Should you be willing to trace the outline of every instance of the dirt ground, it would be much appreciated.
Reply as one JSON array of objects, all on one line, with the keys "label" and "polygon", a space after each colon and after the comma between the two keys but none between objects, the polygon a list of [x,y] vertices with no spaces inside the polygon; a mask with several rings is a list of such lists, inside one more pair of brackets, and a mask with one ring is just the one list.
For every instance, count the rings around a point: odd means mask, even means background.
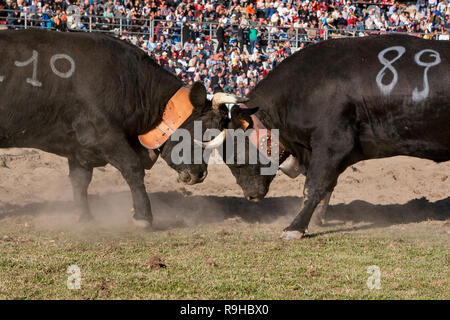
[{"label": "dirt ground", "polygon": [[[330,202],[331,207],[326,216],[326,220],[341,220],[347,223],[358,222],[369,222],[376,224],[414,223],[429,220],[445,220],[450,218],[450,162],[438,164],[430,161],[406,157],[396,157],[387,159],[364,161],[349,168],[341,175]],[[210,164],[208,178],[201,184],[186,186],[177,182],[177,173],[159,159],[151,171],[147,171],[145,182],[151,200],[156,229],[164,229],[218,222],[228,217],[239,216],[250,222],[270,222],[286,224],[298,210],[304,182],[304,176],[291,179],[279,173],[273,182],[266,199],[258,203],[250,203],[243,198],[243,194],[226,165]],[[72,198],[67,162],[64,158],[33,149],[2,149],[0,153],[0,217],[31,215],[44,226],[59,224],[71,226],[76,218]],[[101,226],[119,228],[127,226],[131,213],[131,198],[129,189],[118,171],[109,165],[103,168],[96,168],[89,190],[92,212]]]},{"label": "dirt ground", "polygon": [[[118,171],[110,166],[95,169],[89,200],[96,223],[78,224],[78,215],[73,203],[66,159],[28,148],[0,150],[0,299],[444,299],[449,300],[450,226],[450,162],[439,164],[424,160],[402,157],[362,162],[350,168],[340,177],[322,227],[313,227],[305,239],[287,242],[278,238],[281,231],[299,210],[304,177],[293,180],[280,174],[273,182],[268,196],[258,203],[247,202],[226,165],[209,165],[209,175],[204,183],[192,186],[185,186],[177,182],[177,174],[160,160],[146,176],[145,181],[152,205],[156,231],[150,232],[136,229],[131,222],[131,198],[129,189]],[[81,290],[68,290],[67,268],[74,264],[80,268],[82,275]],[[368,266],[380,266],[382,283],[380,291],[368,289]]]}]

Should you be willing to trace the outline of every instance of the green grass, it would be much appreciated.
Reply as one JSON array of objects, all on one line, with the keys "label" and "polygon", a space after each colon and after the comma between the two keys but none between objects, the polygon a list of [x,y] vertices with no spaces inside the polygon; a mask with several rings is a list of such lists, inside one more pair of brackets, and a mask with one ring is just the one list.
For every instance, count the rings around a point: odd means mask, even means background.
[{"label": "green grass", "polygon": [[[322,234],[297,241],[283,241],[278,239],[281,229],[280,225],[250,224],[232,220],[221,223],[156,232],[125,232],[101,230],[69,231],[38,229],[8,218],[0,221],[0,298],[5,299],[418,299],[449,299],[449,229],[442,222],[402,225],[385,228],[329,232],[333,228],[321,229]],[[74,263],[81,269],[82,281],[81,290],[69,290],[66,285],[68,275],[65,270]],[[369,290],[366,285],[369,265],[378,265],[381,270],[381,290]],[[159,256],[167,267],[158,269],[149,268],[144,264],[154,256]]]}]

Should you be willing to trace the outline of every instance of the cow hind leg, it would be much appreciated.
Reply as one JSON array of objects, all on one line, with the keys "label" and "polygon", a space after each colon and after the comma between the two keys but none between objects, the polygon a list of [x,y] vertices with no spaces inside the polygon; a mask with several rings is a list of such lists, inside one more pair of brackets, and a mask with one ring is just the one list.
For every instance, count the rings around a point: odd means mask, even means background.
[{"label": "cow hind leg", "polygon": [[325,220],[325,216],[329,203],[332,193],[333,192],[327,192],[327,193],[324,198],[320,201],[313,213],[311,220],[311,224],[318,226],[319,226],[323,225]]},{"label": "cow hind leg", "polygon": [[79,162],[75,159],[71,158],[68,159],[69,165],[69,175],[71,182],[73,190],[73,194],[74,200],[80,212],[79,222],[88,222],[94,220],[90,210],[88,202],[88,195],[87,190],[92,178],[93,168],[88,166],[88,168],[81,166]]}]

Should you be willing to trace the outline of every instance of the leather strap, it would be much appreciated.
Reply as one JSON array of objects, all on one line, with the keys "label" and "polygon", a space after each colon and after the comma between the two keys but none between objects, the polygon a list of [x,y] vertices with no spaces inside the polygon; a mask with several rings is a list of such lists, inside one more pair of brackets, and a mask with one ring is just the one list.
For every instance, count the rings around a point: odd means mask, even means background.
[{"label": "leather strap", "polygon": [[[279,163],[282,163],[288,156],[285,148],[278,138],[272,135],[271,131],[266,128],[255,114],[252,114],[251,116],[253,123],[253,129],[249,136],[250,142],[266,157],[271,160],[275,157],[278,156]],[[245,105],[241,105],[240,108],[249,108]],[[276,150],[272,150],[273,147]]]}]

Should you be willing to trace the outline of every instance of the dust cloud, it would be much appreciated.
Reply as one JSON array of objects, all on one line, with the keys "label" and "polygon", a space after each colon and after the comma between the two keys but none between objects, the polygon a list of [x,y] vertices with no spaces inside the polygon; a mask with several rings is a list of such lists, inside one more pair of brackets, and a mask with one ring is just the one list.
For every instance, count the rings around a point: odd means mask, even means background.
[{"label": "dust cloud", "polygon": [[[31,224],[36,228],[66,230],[103,230],[132,231],[134,227],[131,221],[132,203],[129,189],[118,171],[110,166],[95,169],[93,180],[89,189],[89,200],[95,222],[87,224],[78,223],[78,211],[72,200],[72,192],[68,174],[67,159],[33,149],[1,149],[0,154],[0,219],[12,219]],[[450,220],[450,162],[438,164],[428,161],[405,157],[366,161],[353,166],[341,175],[325,218],[327,223],[356,223],[363,222],[378,226],[437,220]],[[269,223],[285,227],[300,208],[304,176],[293,180],[281,175],[277,176],[267,197],[258,203],[249,202],[242,197],[242,192],[225,165],[210,165],[208,177],[204,183],[188,187],[177,183],[177,174],[159,159],[154,168],[147,172],[145,182],[152,206],[155,230],[166,230],[220,222],[232,218],[248,223]]]}]

